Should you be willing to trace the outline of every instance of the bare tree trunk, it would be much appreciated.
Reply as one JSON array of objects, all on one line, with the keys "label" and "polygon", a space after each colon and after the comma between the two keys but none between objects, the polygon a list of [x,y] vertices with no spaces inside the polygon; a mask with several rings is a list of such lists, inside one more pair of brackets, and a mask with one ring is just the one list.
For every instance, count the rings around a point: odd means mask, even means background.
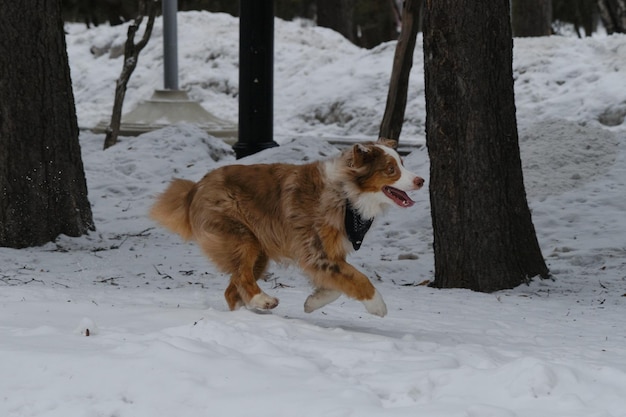
[{"label": "bare tree trunk", "polygon": [[512,11],[511,15],[514,37],[521,37],[548,36],[552,33],[551,25],[552,21],[552,0],[512,0]]},{"label": "bare tree trunk", "polygon": [[426,0],[424,20],[424,50],[427,146],[431,162],[430,183],[431,214],[433,219],[435,266],[434,287],[459,287],[486,292],[515,287],[537,275],[547,277],[549,273],[539,247],[526,198],[523,180],[515,112],[512,65],[512,40],[509,16],[509,0]]},{"label": "bare tree trunk", "polygon": [[353,43],[355,39],[353,16],[354,4],[354,0],[316,0],[317,16],[317,22],[318,26],[326,27],[334,30],[340,33]]},{"label": "bare tree trunk", "polygon": [[24,0],[4,2],[0,16],[0,133],[0,246],[20,248],[39,245],[52,241],[61,234],[80,236],[94,229],[91,208],[89,204],[78,136],[79,134],[59,1]]},{"label": "bare tree trunk", "polygon": [[419,16],[421,4],[421,0],[405,0],[402,15],[402,26],[395,52],[391,77],[385,111],[379,131],[379,137],[393,140],[398,143],[403,125],[406,106],[408,88],[410,73],[412,67],[417,33],[419,26]]},{"label": "bare tree trunk", "polygon": [[[116,144],[119,133],[121,122],[123,104],[128,82],[138,63],[138,57],[141,51],[149,41],[154,23],[157,9],[158,0],[140,0],[138,15],[132,24],[128,27],[127,36],[124,53],[124,61],[122,71],[120,76],[116,83],[115,97],[110,125],[106,129],[106,135],[104,143],[104,150]],[[136,33],[141,25],[144,15],[148,15],[148,21],[142,38],[136,45],[134,41]]]},{"label": "bare tree trunk", "polygon": [[608,34],[617,33],[626,33],[626,0],[598,0],[597,2],[602,21],[606,29]]},{"label": "bare tree trunk", "polygon": [[[591,36],[597,25],[597,0],[553,0],[552,5],[553,17],[553,21],[558,22],[562,22],[573,23],[576,32],[579,38],[586,36]],[[581,32],[582,28],[584,31],[584,36]]]}]

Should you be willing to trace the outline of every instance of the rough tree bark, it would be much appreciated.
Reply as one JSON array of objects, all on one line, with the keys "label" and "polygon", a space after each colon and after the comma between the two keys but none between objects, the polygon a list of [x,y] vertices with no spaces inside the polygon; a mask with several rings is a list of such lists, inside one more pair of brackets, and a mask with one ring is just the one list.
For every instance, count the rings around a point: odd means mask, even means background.
[{"label": "rough tree bark", "polygon": [[512,66],[512,40],[509,16],[509,0],[426,0],[424,19],[424,50],[427,146],[431,162],[429,185],[434,235],[435,271],[434,287],[460,287],[485,292],[514,287],[536,276],[547,277],[549,273],[539,247],[527,202],[522,173],[515,113]]},{"label": "rough tree bark", "polygon": [[598,7],[602,21],[606,29],[608,34],[619,33],[626,33],[626,0],[597,0]]},{"label": "rough tree bark", "polygon": [[511,5],[512,9],[511,14],[513,33],[514,37],[525,37],[548,36],[552,34],[552,0],[512,0]]},{"label": "rough tree bark", "polygon": [[0,128],[0,246],[19,248],[38,245],[54,240],[58,235],[81,236],[94,228],[81,156],[76,115],[59,1],[24,0],[4,2],[0,16]]},{"label": "rough tree bark", "polygon": [[386,105],[385,110],[379,132],[379,137],[384,138],[391,139],[398,143],[404,121],[410,73],[413,62],[413,54],[415,49],[416,37],[419,26],[419,16],[421,4],[421,0],[405,0],[402,13],[402,21],[401,32],[396,47]]},{"label": "rough tree bark", "polygon": [[[128,82],[138,63],[138,57],[141,51],[149,41],[154,23],[157,9],[158,0],[139,0],[138,15],[128,27],[127,38],[125,45],[123,66],[121,74],[116,83],[114,102],[112,112],[111,122],[106,129],[106,134],[104,144],[105,150],[117,143],[121,122],[123,104]],[[141,25],[144,16],[148,16],[148,21],[141,40],[137,43],[134,42],[136,33]]]}]

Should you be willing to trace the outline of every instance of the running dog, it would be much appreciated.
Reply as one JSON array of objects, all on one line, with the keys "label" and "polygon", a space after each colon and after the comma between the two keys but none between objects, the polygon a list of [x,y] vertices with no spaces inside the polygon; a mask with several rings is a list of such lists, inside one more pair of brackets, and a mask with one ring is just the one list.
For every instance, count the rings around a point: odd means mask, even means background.
[{"label": "running dog", "polygon": [[376,142],[355,145],[333,158],[301,165],[279,163],[223,166],[208,173],[198,182],[175,178],[159,197],[149,213],[153,219],[185,239],[194,239],[219,269],[230,275],[230,282],[225,291],[225,297],[231,311],[242,306],[254,309],[274,309],[280,300],[263,292],[256,282],[264,275],[269,261],[294,261],[309,278],[315,288],[304,304],[305,313],[312,312],[335,300],[342,294],[362,302],[369,313],[383,317],[388,311],[382,297],[366,276],[346,261],[346,255],[353,250],[358,250],[373,219],[391,205],[407,208],[415,203],[405,192],[422,188],[424,180],[406,169],[394,147],[397,142],[381,139]]}]

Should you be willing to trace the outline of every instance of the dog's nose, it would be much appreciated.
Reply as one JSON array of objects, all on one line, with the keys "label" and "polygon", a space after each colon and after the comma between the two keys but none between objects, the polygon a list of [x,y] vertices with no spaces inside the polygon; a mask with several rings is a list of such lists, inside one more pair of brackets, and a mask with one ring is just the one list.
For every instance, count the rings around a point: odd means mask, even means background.
[{"label": "dog's nose", "polygon": [[413,182],[416,187],[420,188],[422,187],[424,183],[424,179],[420,177],[415,177]]}]

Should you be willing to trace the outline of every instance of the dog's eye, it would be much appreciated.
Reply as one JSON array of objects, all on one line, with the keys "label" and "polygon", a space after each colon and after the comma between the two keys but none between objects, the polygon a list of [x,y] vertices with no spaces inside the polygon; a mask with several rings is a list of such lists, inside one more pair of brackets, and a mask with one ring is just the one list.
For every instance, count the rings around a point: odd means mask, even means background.
[{"label": "dog's eye", "polygon": [[395,173],[395,166],[393,165],[388,165],[386,169],[386,174],[390,175],[394,175]]}]

